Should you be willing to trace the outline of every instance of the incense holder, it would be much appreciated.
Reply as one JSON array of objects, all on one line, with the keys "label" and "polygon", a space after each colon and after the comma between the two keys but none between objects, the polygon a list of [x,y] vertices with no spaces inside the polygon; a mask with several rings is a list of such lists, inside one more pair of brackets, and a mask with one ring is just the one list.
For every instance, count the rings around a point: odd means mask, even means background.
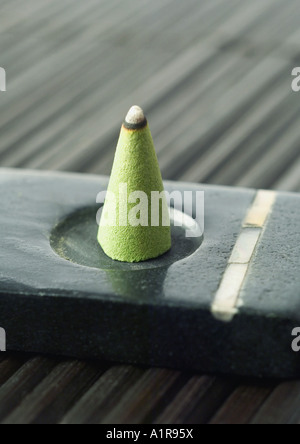
[{"label": "incense holder", "polygon": [[[173,182],[164,182],[166,192],[203,190],[205,194],[205,235],[186,238],[184,227],[172,226],[172,248],[164,256],[139,263],[128,263],[115,261],[106,256],[97,242],[97,194],[108,186],[108,178],[76,174],[54,173],[0,169],[1,229],[0,250],[0,326],[6,331],[7,350],[47,353],[84,358],[93,358],[126,363],[201,371],[270,377],[299,377],[300,360],[293,343],[293,330],[300,325],[299,301],[300,297],[300,266],[299,243],[300,196],[292,193],[274,193],[271,198],[252,190]],[[263,215],[262,202],[269,202],[268,214]],[[240,282],[236,274],[238,269],[244,273]]]}]

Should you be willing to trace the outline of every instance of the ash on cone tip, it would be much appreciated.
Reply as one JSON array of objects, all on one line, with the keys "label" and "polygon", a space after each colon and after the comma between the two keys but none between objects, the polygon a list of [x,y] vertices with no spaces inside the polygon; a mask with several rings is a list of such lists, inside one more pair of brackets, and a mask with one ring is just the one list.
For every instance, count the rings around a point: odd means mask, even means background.
[{"label": "ash on cone tip", "polygon": [[125,117],[125,122],[129,124],[134,125],[140,124],[145,122],[145,116],[143,110],[138,106],[132,106],[128,112],[126,118]]}]

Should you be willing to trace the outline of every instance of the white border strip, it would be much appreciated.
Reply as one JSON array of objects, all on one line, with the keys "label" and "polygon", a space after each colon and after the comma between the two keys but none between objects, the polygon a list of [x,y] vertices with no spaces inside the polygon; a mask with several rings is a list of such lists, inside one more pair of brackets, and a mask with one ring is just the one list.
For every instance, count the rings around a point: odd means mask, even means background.
[{"label": "white border strip", "polygon": [[248,213],[243,224],[242,232],[238,238],[229,260],[228,266],[223,276],[222,280],[211,307],[211,312],[215,318],[224,322],[230,322],[238,311],[238,305],[242,304],[240,297],[240,293],[260,238],[276,199],[277,193],[274,191],[267,191],[261,190],[257,192],[255,200]]}]

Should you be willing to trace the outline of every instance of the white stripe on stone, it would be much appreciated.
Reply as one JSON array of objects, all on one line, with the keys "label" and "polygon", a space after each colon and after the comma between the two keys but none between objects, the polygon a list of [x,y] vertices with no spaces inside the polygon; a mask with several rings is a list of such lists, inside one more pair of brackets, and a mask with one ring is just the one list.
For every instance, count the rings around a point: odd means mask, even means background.
[{"label": "white stripe on stone", "polygon": [[247,273],[249,269],[259,241],[268,218],[275,202],[277,193],[273,191],[269,191],[259,190],[255,199],[245,219],[241,233],[237,240],[229,260],[228,266],[225,272],[211,307],[211,311],[214,317],[219,320],[225,322],[230,322],[238,311],[238,306],[242,305],[240,295]]}]

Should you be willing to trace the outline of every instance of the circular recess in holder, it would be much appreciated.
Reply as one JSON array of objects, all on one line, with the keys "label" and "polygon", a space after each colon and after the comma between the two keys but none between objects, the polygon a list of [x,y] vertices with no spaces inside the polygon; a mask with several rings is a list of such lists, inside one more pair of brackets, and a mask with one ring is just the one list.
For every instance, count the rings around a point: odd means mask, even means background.
[{"label": "circular recess in holder", "polygon": [[170,251],[157,258],[137,263],[130,263],[115,261],[108,257],[103,251],[97,241],[98,226],[96,222],[96,215],[99,208],[94,206],[79,210],[69,215],[55,227],[52,231],[50,240],[52,249],[61,257],[69,261],[86,267],[97,268],[103,270],[116,269],[125,270],[134,270],[149,269],[168,266],[193,254],[200,246],[203,240],[203,233],[198,223],[191,217],[173,208],[170,208],[170,214],[172,238],[172,247]]}]

